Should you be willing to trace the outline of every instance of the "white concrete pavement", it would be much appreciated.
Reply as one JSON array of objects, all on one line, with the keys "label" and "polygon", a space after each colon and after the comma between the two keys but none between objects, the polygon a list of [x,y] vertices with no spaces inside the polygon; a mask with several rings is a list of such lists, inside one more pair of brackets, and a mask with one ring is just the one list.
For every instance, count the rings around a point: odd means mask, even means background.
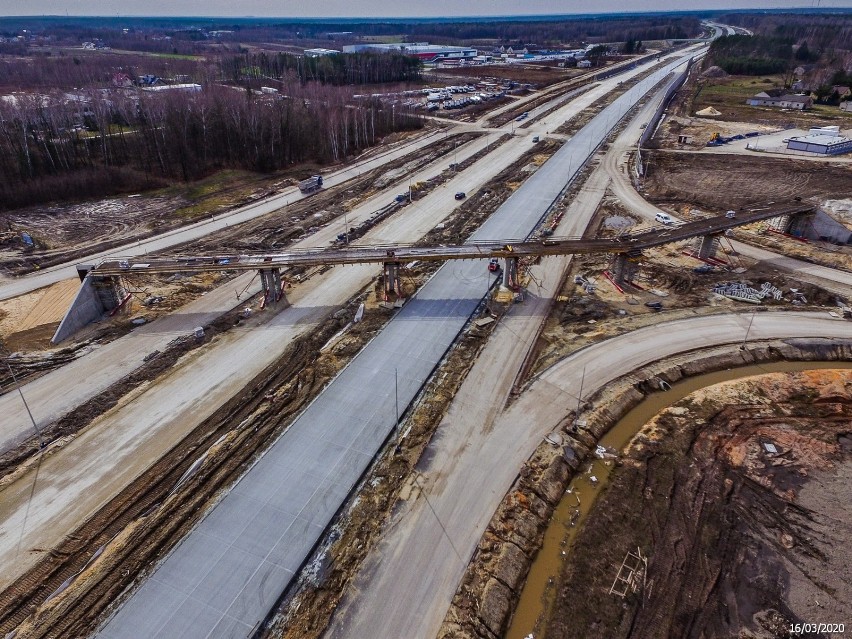
[{"label": "white concrete pavement", "polygon": [[[301,562],[395,424],[389,371],[396,370],[400,384],[400,406],[407,406],[484,294],[487,271],[478,262],[446,264],[329,386],[178,547],[103,628],[100,637],[148,637],[179,634],[189,636],[235,636],[252,630],[301,566]],[[472,236],[474,240],[518,237],[526,234],[618,118],[670,71],[666,68],[639,82],[603,111],[545,164]],[[285,475],[280,470],[291,467],[310,471]],[[231,569],[239,548],[240,570]],[[200,553],[207,544],[217,552]],[[275,549],[299,549],[282,554]],[[245,525],[254,518],[258,525]]]},{"label": "white concrete pavement", "polygon": [[[417,498],[399,507],[378,544],[369,554],[334,616],[326,633],[328,639],[356,639],[369,636],[378,639],[434,637],[458,585],[459,566],[466,567],[466,561],[449,552],[450,560],[437,565],[422,551],[422,544],[438,548],[442,531],[422,498]],[[533,276],[522,309],[516,306],[501,321],[455,396],[422,458],[428,461],[418,467],[420,485],[429,493],[453,480],[457,460],[466,450],[479,448],[490,435],[495,421],[502,411],[516,377],[536,339],[572,256],[545,257],[532,271]],[[606,191],[610,180],[606,166],[601,164],[594,171],[568,207],[556,234],[562,236],[580,236],[585,231]],[[624,127],[612,147],[634,143],[642,131],[641,126],[655,110],[664,92],[665,86]],[[452,539],[463,547],[477,543],[482,531],[472,527],[462,537]],[[489,472],[492,461],[480,458],[481,472]],[[501,495],[488,488],[491,499]]]}]

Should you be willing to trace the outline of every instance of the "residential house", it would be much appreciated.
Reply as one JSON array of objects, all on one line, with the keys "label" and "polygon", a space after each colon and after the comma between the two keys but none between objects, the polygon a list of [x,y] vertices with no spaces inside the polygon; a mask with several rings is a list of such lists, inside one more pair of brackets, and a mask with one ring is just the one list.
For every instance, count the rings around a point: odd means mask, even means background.
[{"label": "residential house", "polygon": [[803,110],[813,107],[813,101],[810,96],[785,93],[783,89],[769,89],[769,90],[761,92],[746,100],[746,103],[751,106],[765,106],[781,108]]}]

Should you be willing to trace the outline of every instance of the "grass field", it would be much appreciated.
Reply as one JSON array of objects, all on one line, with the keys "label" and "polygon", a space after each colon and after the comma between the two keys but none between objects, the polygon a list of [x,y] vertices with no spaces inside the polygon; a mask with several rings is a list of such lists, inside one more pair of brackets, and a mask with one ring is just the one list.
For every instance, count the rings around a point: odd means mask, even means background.
[{"label": "grass field", "polygon": [[746,100],[761,91],[783,86],[783,75],[754,77],[750,76],[734,76],[707,79],[693,101],[690,114],[710,106],[721,112],[717,119],[722,120],[746,122],[750,121],[781,126],[795,126],[803,128],[829,122],[839,125],[843,128],[852,127],[852,113],[842,111],[835,106],[821,105],[815,104],[812,109],[803,112],[769,107],[753,107],[746,104]]}]

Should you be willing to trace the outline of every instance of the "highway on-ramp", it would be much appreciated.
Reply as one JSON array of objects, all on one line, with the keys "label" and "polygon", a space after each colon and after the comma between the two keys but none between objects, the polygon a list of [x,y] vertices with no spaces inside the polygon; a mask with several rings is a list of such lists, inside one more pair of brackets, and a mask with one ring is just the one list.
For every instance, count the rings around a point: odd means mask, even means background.
[{"label": "highway on-ramp", "polygon": [[[238,636],[252,632],[298,571],[309,552],[396,424],[394,383],[398,381],[399,406],[406,406],[422,386],[484,295],[487,273],[479,262],[446,264],[319,396],[239,482],[158,567],[100,632],[101,637],[212,636]],[[525,236],[619,119],[648,91],[684,60],[680,60],[656,71],[620,96],[579,132],[513,194],[473,236],[473,241]]]}]

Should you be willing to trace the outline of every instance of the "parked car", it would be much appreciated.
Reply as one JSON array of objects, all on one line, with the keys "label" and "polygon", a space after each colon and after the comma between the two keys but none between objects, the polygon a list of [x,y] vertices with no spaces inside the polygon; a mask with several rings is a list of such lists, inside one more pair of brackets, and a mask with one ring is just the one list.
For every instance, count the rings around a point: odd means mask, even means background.
[{"label": "parked car", "polygon": [[662,303],[658,301],[651,301],[645,303],[645,306],[652,309],[653,310],[657,311],[661,309],[662,309]]},{"label": "parked car", "polygon": [[467,195],[463,192],[457,192],[454,197],[455,197],[456,200],[461,200],[465,198],[466,196]]}]

